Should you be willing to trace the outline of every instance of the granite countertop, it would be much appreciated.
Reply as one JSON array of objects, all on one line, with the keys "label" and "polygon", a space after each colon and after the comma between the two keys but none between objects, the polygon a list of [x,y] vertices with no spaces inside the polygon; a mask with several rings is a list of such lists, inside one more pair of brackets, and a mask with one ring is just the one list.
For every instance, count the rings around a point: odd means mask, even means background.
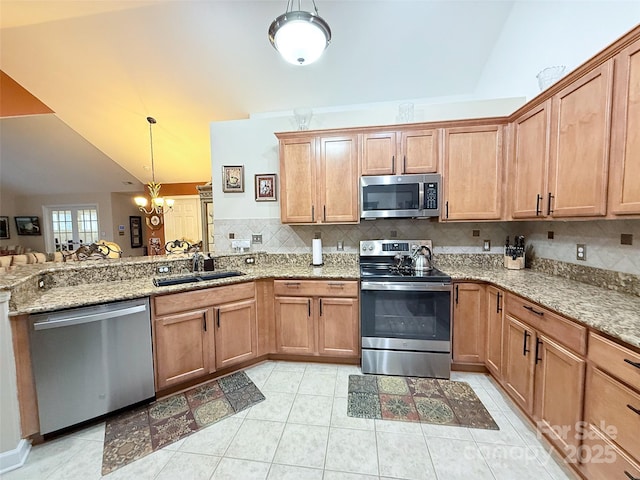
[{"label": "granite countertop", "polygon": [[[522,270],[509,270],[496,266],[440,265],[439,268],[451,276],[454,281],[481,281],[490,283],[555,311],[582,324],[610,335],[640,349],[640,297],[590,285],[576,281],[528,269]],[[285,255],[274,256],[263,259],[257,265],[246,265],[242,263],[224,265],[216,270],[239,270],[245,274],[241,276],[162,287],[154,287],[151,275],[112,281],[91,280],[72,286],[57,285],[45,290],[31,290],[14,298],[10,311],[11,316],[49,311],[114,301],[187,291],[269,278],[328,279],[359,280],[359,267],[356,262],[339,262],[319,267],[312,267],[307,262],[293,261]]]}]

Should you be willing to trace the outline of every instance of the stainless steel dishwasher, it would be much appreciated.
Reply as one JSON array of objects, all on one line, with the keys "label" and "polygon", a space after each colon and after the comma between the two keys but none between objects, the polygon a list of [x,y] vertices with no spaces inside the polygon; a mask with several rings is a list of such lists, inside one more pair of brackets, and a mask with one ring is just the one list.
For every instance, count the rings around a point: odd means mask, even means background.
[{"label": "stainless steel dishwasher", "polygon": [[53,432],[151,398],[155,397],[151,337],[149,299],[137,299],[30,316],[30,332],[31,352],[37,395],[41,434]]}]

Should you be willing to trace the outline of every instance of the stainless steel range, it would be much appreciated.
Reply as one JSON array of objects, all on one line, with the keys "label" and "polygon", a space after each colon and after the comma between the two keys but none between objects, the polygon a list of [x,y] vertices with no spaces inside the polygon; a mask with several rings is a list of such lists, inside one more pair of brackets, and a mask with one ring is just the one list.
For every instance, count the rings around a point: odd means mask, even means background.
[{"label": "stainless steel range", "polygon": [[362,373],[443,378],[450,378],[451,354],[451,277],[432,267],[432,242],[428,240],[373,240],[360,242],[361,302]]}]

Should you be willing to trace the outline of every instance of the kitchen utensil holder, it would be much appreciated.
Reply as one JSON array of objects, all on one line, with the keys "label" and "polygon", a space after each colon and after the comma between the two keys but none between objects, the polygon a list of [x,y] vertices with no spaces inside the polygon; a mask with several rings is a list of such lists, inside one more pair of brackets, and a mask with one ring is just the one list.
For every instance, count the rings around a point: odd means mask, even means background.
[{"label": "kitchen utensil holder", "polygon": [[508,269],[515,270],[525,269],[525,257],[516,257],[515,260],[512,256],[504,255],[504,267]]}]

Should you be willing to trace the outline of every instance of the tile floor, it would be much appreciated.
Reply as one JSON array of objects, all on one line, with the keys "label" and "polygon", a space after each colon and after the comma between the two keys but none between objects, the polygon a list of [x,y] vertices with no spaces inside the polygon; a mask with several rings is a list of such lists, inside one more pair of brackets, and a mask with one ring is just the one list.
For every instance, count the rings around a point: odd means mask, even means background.
[{"label": "tile floor", "polygon": [[359,367],[285,362],[267,362],[247,369],[247,373],[267,398],[264,402],[217,423],[103,477],[101,471],[104,422],[33,448],[25,466],[1,476],[3,480],[66,480],[121,479],[150,480],[287,479],[362,480],[368,479],[507,480],[555,480],[576,478],[553,460],[546,442],[540,441],[487,375],[453,372],[452,380],[468,381],[500,427],[500,431],[481,430],[413,423],[351,418],[346,415],[348,375],[361,373]]}]

